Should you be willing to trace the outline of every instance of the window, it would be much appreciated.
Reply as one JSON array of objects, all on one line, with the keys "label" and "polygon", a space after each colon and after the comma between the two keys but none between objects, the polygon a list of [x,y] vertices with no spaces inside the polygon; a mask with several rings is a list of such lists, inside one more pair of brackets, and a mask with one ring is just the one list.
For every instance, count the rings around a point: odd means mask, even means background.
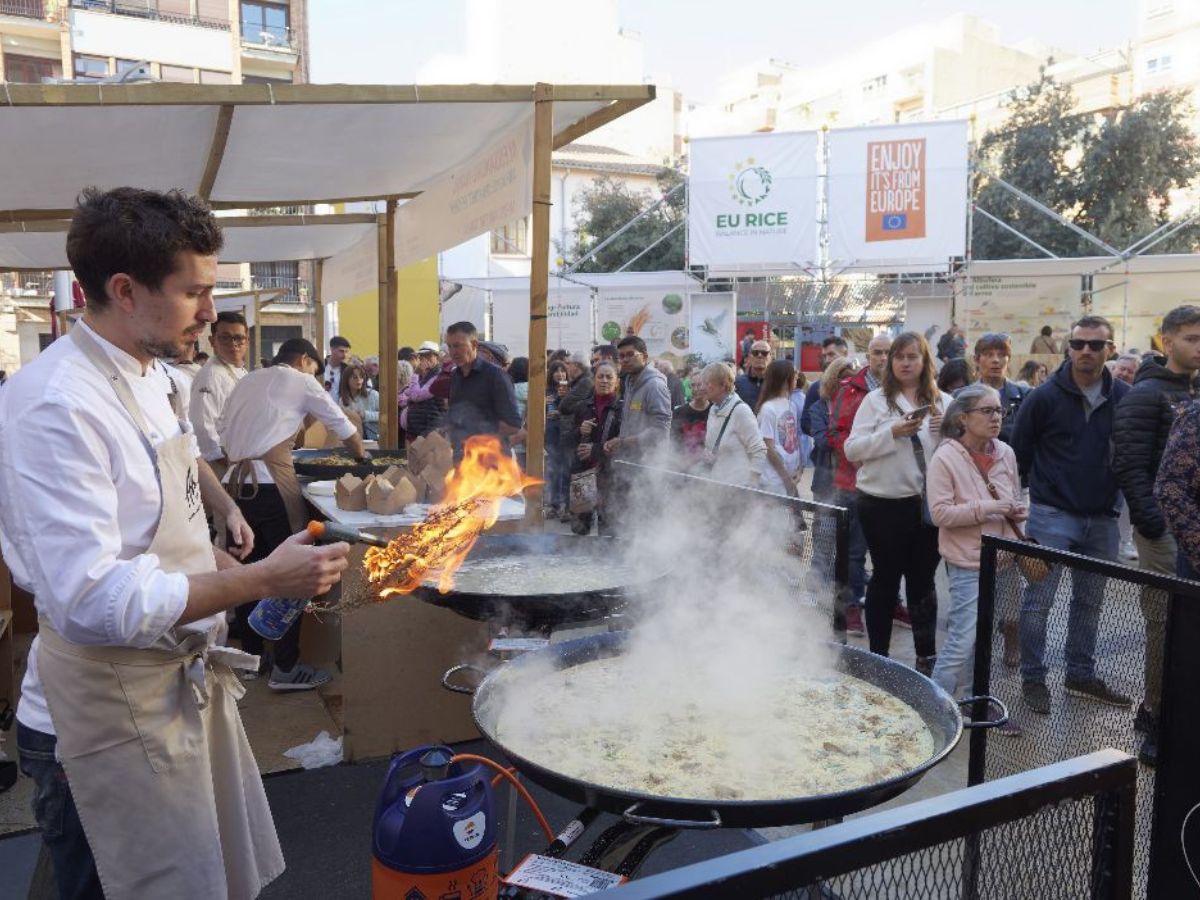
[{"label": "window", "polygon": [[528,216],[508,224],[491,232],[491,253],[495,255],[528,255]]},{"label": "window", "polygon": [[201,84],[232,84],[232,73],[206,70],[201,69],[200,72],[200,80]]},{"label": "window", "polygon": [[1172,68],[1172,57],[1168,54],[1163,54],[1159,56],[1150,58],[1146,60],[1146,71],[1148,75],[1154,75],[1166,73]]},{"label": "window", "polygon": [[160,68],[160,81],[165,82],[190,84],[195,83],[195,70],[191,68],[163,64]]},{"label": "window", "polygon": [[256,2],[241,2],[242,41],[252,44],[276,45],[286,47],[290,46],[289,29],[289,12],[287,4],[256,0]]},{"label": "window", "polygon": [[881,92],[887,86],[887,74],[869,80],[862,85],[862,92],[864,96],[871,96]]},{"label": "window", "polygon": [[39,84],[45,79],[57,78],[61,77],[61,63],[57,60],[23,56],[6,53],[4,57],[4,75],[6,82],[19,83]]},{"label": "window", "polygon": [[108,59],[76,54],[74,58],[74,79],[79,80],[98,80],[109,76]]},{"label": "window", "polygon": [[140,60],[122,59],[119,58],[115,60],[115,74],[119,76],[124,74],[131,69],[135,68],[141,64]]}]

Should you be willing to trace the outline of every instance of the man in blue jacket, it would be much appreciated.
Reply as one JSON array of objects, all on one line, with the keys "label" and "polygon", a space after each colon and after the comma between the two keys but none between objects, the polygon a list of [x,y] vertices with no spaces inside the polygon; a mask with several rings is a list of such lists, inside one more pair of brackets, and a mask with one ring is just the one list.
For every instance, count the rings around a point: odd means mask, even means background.
[{"label": "man in blue jacket", "polygon": [[[1115,562],[1118,551],[1117,503],[1118,485],[1110,463],[1114,412],[1130,386],[1113,378],[1104,365],[1113,345],[1111,324],[1100,316],[1085,316],[1073,325],[1068,342],[1068,359],[1049,380],[1029,394],[1019,408],[1012,442],[1022,474],[1028,476],[1031,504],[1027,533],[1043,545]],[[1065,690],[1072,695],[1127,708],[1131,699],[1113,690],[1095,672],[1095,650],[1099,617],[1107,579],[1096,574],[1074,571],[1067,629]],[[1034,712],[1046,714],[1051,710],[1044,659],[1048,616],[1063,572],[1057,565],[1043,581],[1026,586],[1021,609],[1021,668],[1024,702]]]}]

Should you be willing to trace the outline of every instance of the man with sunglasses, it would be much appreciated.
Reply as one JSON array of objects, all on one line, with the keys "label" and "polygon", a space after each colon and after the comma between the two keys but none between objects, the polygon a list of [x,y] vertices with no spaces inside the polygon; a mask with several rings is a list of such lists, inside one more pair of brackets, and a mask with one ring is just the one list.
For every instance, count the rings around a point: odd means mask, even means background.
[{"label": "man with sunglasses", "polygon": [[769,342],[762,340],[757,340],[751,346],[746,371],[738,375],[735,381],[735,392],[752,410],[757,408],[758,396],[765,377],[765,372],[772,359],[772,351]]},{"label": "man with sunglasses", "polygon": [[197,373],[192,385],[189,406],[189,418],[194,428],[201,453],[219,478],[224,476],[227,464],[225,451],[222,447],[218,431],[218,424],[228,399],[237,383],[246,375],[245,361],[248,348],[248,328],[244,316],[239,312],[225,311],[218,314],[211,326],[210,341],[215,353]]},{"label": "man with sunglasses", "polygon": [[[1068,359],[1048,380],[1029,394],[1018,411],[1012,440],[1020,470],[1029,480],[1031,506],[1026,533],[1043,545],[1111,561],[1117,560],[1119,539],[1117,523],[1118,484],[1109,462],[1116,408],[1130,387],[1114,378],[1104,365],[1112,346],[1112,325],[1100,316],[1085,316],[1073,325],[1068,343]],[[1100,609],[1104,598],[1106,579],[1100,575],[1074,571],[1065,649],[1066,665],[1065,689],[1068,694],[1119,707],[1129,707],[1131,699],[1110,688],[1096,673],[1095,652]],[[1049,714],[1051,702],[1046,684],[1045,646],[1048,617],[1062,576],[1062,568],[1056,565],[1041,582],[1027,585],[1022,600],[1020,625],[1022,692],[1025,703],[1034,713]]]},{"label": "man with sunglasses", "polygon": [[979,382],[993,388],[999,395],[1003,416],[999,440],[1011,446],[1017,410],[1031,389],[1019,385],[1008,378],[1011,344],[1009,335],[1002,333],[986,333],[977,340],[974,350],[975,364]]}]

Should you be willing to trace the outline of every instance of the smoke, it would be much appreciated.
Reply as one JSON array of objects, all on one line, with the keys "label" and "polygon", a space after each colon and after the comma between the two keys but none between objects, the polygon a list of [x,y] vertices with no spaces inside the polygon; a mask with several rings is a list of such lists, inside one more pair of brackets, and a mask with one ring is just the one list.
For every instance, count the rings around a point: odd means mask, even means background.
[{"label": "smoke", "polygon": [[[612,497],[617,535],[614,565],[638,572],[639,580],[655,578],[649,588],[633,595],[629,607],[633,623],[623,661],[621,681],[579,703],[554,709],[555,727],[567,726],[583,735],[602,722],[626,721],[624,755],[652,767],[671,764],[660,739],[638,725],[663,721],[686,709],[702,729],[722,729],[730,764],[738,768],[741,781],[772,778],[791,739],[776,716],[782,687],[799,676],[827,676],[838,656],[831,632],[832,580],[821,577],[819,560],[827,560],[832,571],[833,539],[807,519],[808,530],[802,530],[792,506],[754,491],[736,489],[701,478],[615,465],[618,496]],[[544,737],[545,698],[527,691],[530,681],[550,676],[550,667],[540,673],[521,672],[521,687],[502,694],[504,742],[509,747],[536,747]],[[665,448],[646,465],[682,469],[682,463]]]}]

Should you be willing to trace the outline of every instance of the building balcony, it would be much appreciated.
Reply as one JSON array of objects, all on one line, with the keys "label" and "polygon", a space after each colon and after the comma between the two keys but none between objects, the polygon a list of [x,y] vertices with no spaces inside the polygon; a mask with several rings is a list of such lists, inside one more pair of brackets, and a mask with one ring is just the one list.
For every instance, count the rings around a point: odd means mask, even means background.
[{"label": "building balcony", "polygon": [[263,26],[243,21],[241,27],[241,43],[243,48],[248,50],[274,52],[286,54],[297,54],[299,49],[297,45],[298,36],[289,27],[277,26]]},{"label": "building balcony", "polygon": [[306,279],[294,276],[251,275],[251,289],[268,290],[283,289],[288,292],[270,302],[289,304],[306,304],[309,296],[309,289]]},{"label": "building balcony", "polygon": [[[155,0],[71,0],[70,4],[72,8],[94,12],[106,13],[174,24],[187,25],[226,31],[231,29],[230,21],[225,20],[163,12],[158,9]],[[0,0],[0,6],[7,2],[14,0]]]},{"label": "building balcony", "polygon": [[0,296],[15,298],[48,298],[53,296],[53,272],[35,272],[25,271],[0,273]]},{"label": "building balcony", "polygon": [[65,20],[65,3],[52,0],[0,0],[0,16],[13,17],[57,24]]}]

